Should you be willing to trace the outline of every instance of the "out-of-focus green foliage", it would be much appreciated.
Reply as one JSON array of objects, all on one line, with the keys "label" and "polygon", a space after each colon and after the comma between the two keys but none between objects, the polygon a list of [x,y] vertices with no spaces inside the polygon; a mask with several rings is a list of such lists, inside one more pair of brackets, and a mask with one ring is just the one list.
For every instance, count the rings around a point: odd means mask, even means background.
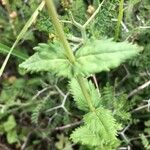
[{"label": "out-of-focus green foliage", "polygon": [[[86,137],[88,135],[90,126],[87,127],[86,122],[93,123],[93,114],[89,114],[83,124],[81,121],[84,114],[83,107],[87,107],[84,103],[74,102],[71,96],[67,95],[68,90],[67,86],[68,82],[66,79],[56,77],[54,72],[50,73],[43,72],[30,74],[24,76],[20,75],[17,67],[21,60],[16,57],[26,59],[26,55],[32,55],[34,51],[32,50],[38,43],[51,42],[58,39],[46,10],[45,8],[39,15],[37,19],[30,29],[26,33],[23,39],[21,40],[13,54],[16,58],[12,57],[3,76],[0,80],[0,134],[1,144],[6,145],[12,149],[16,150],[24,147],[28,150],[46,150],[50,149],[83,150],[93,150],[93,147],[79,144],[73,144],[69,137],[75,127],[81,124],[80,128],[76,130],[78,132],[83,129],[79,134],[73,134],[72,138],[78,142],[84,143],[86,138],[91,143],[90,137]],[[150,116],[149,109],[149,86],[137,92],[132,97],[128,97],[132,91],[150,80],[150,43],[149,45],[150,34],[149,30],[150,24],[150,9],[149,0],[129,0],[124,2],[124,16],[121,26],[120,41],[127,41],[138,44],[144,48],[140,54],[128,62],[109,72],[105,73],[104,72],[96,74],[96,79],[100,90],[99,101],[95,101],[97,107],[102,106],[105,111],[98,115],[101,119],[106,119],[105,124],[110,125],[113,119],[125,129],[124,131],[118,131],[118,140],[114,143],[102,145],[96,149],[108,150],[126,147],[137,150],[149,149],[149,143],[150,125],[149,120]],[[24,25],[41,1],[39,0],[12,0],[10,3],[10,13],[4,4],[0,0],[0,43],[3,43],[0,48],[0,60],[1,65],[3,62],[3,58],[6,54]],[[78,47],[77,50],[83,49],[74,39],[73,35],[78,37],[80,43],[81,37],[79,29],[66,21],[72,21],[68,11],[71,11],[75,20],[83,25],[87,19],[89,19],[102,0],[83,0],[56,0],[55,2],[60,19],[63,25],[64,29],[72,47]],[[106,0],[102,6],[99,12],[86,29],[87,37],[100,39],[114,37],[115,33],[115,29],[117,22],[119,0]],[[81,90],[73,83],[72,89],[76,94],[80,95]],[[98,97],[98,93],[91,80],[90,83],[95,91],[89,90],[89,92]],[[90,72],[91,68],[87,65],[86,69]],[[104,112],[109,115],[103,118]],[[75,106],[83,104],[82,108]],[[109,124],[107,120],[106,118],[111,118]],[[12,12],[13,18],[8,17]],[[85,131],[85,138],[81,133]],[[95,138],[92,138],[93,142],[96,142]],[[48,64],[45,69],[49,69]],[[36,67],[40,66],[39,62]],[[91,118],[89,122],[87,118]],[[100,135],[105,136],[105,133]],[[67,98],[65,101],[65,95]]]}]

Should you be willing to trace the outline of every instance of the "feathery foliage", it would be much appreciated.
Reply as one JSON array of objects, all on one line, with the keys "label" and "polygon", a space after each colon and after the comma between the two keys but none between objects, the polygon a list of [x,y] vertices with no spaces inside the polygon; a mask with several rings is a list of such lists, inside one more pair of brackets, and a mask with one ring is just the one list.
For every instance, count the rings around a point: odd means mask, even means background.
[{"label": "feathery foliage", "polygon": [[150,143],[144,134],[141,134],[140,136],[145,149],[146,150],[150,150]]},{"label": "feathery foliage", "polygon": [[[106,148],[107,145],[110,149],[113,149],[113,147],[118,141],[116,138],[117,132],[120,128],[121,127],[118,123],[128,119],[128,115],[125,116],[127,117],[123,117],[125,113],[126,114],[129,114],[124,110],[122,110],[125,105],[124,105],[122,100],[120,101],[115,97],[111,86],[107,86],[104,90],[101,97],[98,96],[97,89],[96,89],[91,81],[89,83],[86,79],[86,89],[91,97],[91,100],[92,104],[96,109],[95,111],[87,113],[84,117],[83,119],[84,121],[84,125],[78,128],[72,133],[71,138],[74,142],[78,143],[82,143],[84,145],[88,145],[95,146],[95,150],[97,148]],[[73,95],[77,105],[79,109],[83,110],[87,112],[90,111],[88,107],[88,105],[84,96],[76,79],[72,79],[70,85],[71,92]],[[125,100],[125,98],[122,99]],[[120,105],[120,107],[117,106]]]},{"label": "feathery foliage", "polygon": [[101,107],[100,107],[93,112],[90,112],[84,116],[84,125],[76,129],[71,136],[74,142],[79,142],[83,144],[84,145],[88,145],[102,147],[106,144],[107,145],[113,145],[117,139],[116,137],[117,131],[118,128],[119,130],[119,126],[116,124],[115,120],[112,115],[111,112]]},{"label": "feathery foliage", "polygon": [[130,119],[130,115],[129,110],[131,106],[129,105],[132,105],[128,102],[127,98],[127,95],[123,94],[121,94],[117,96],[116,95],[116,94],[113,87],[108,84],[106,84],[106,85],[101,91],[101,99],[100,103],[103,107],[108,109],[111,110],[114,117],[117,121],[117,122],[121,123],[125,122]]},{"label": "feathery foliage", "polygon": [[[70,90],[73,96],[78,108],[81,110],[86,111],[86,112],[90,111],[89,108],[89,107],[83,94],[81,90],[81,86],[80,88],[79,84],[75,78],[72,78],[70,84]],[[87,82],[86,83],[86,88],[88,91],[91,98],[92,104],[96,109],[99,106],[100,102],[100,98],[97,91],[91,81]]]}]

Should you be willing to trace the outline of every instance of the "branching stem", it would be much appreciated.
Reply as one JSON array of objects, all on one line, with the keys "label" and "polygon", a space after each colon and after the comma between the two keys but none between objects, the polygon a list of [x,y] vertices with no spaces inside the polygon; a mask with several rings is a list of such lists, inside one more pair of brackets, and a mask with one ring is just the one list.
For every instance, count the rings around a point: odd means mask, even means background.
[{"label": "branching stem", "polygon": [[91,17],[86,21],[84,25],[79,24],[81,23],[76,22],[70,10],[69,15],[70,15],[73,25],[76,26],[81,32],[82,38],[84,39],[83,43],[85,43],[87,39],[86,32],[86,28],[95,17],[98,13],[102,6],[105,1],[106,0],[103,0],[99,5],[98,7]]},{"label": "branching stem", "polygon": [[[58,16],[54,5],[52,0],[45,0],[49,14],[52,20],[53,26],[54,26],[60,41],[62,44],[66,52],[67,57],[72,64],[73,66],[75,62],[75,57],[71,48],[70,47],[70,46],[66,38],[65,34],[63,30],[63,28],[58,18]],[[85,83],[84,79],[81,75],[77,77],[77,80],[79,84],[84,96],[87,101],[88,105],[90,109],[90,111],[94,111],[96,109],[92,106],[91,99],[91,98],[86,88],[85,87]]]}]

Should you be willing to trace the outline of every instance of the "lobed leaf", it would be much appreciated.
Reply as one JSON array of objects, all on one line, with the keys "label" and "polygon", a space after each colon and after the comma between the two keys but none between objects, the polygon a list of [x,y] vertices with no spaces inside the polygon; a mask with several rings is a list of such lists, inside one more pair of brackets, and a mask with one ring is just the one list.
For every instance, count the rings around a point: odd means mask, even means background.
[{"label": "lobed leaf", "polygon": [[117,131],[119,128],[119,127],[116,123],[110,111],[101,107],[99,107],[99,108],[94,111],[96,112],[90,112],[84,116],[84,122],[85,124],[81,127],[78,128],[72,133],[71,138],[75,143],[81,143],[86,145],[99,146],[103,147],[105,145],[112,145],[116,143],[118,141],[116,137],[117,133]]},{"label": "lobed leaf", "polygon": [[112,140],[115,140],[116,138],[118,128],[119,130],[119,125],[117,128],[116,122],[113,116],[112,115],[111,111],[108,110],[103,108],[104,107],[99,107],[99,108],[94,111],[95,112],[90,112],[84,116],[84,121],[87,127],[88,128],[95,133],[98,133],[101,138],[101,139],[105,139],[108,142]]},{"label": "lobed leaf", "polygon": [[71,137],[70,138],[74,141],[72,142],[78,143],[82,143],[84,145],[96,146],[100,145],[100,143],[102,140],[99,135],[94,133],[85,126],[84,126],[77,128],[71,135]]}]

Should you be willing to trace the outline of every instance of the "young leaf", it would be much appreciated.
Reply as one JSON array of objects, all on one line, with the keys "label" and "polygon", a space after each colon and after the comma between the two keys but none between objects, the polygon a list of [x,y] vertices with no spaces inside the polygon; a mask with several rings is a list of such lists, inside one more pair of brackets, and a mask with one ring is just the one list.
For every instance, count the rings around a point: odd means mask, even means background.
[{"label": "young leaf", "polygon": [[[70,84],[70,90],[78,107],[81,110],[86,111],[88,112],[89,110],[90,112],[89,107],[85,98],[79,85],[79,84],[75,78],[72,78]],[[85,78],[86,82],[84,83],[86,83],[86,87],[85,87],[88,91],[88,92],[91,97],[92,103],[95,108],[97,108],[99,106],[100,102],[100,98],[97,91],[94,86],[92,82],[91,81],[87,81]]]},{"label": "young leaf", "polygon": [[142,48],[137,46],[138,45],[133,45],[127,42],[121,42],[117,43],[111,40],[112,39],[107,39],[105,40],[96,40],[90,41],[84,46],[79,49],[76,53],[76,60],[78,64],[78,70],[81,70],[83,74],[88,75],[96,73],[103,71],[109,71],[110,69],[118,66],[127,59],[128,59],[138,54],[141,49],[142,51]]},{"label": "young leaf", "polygon": [[19,141],[16,130],[14,129],[10,131],[7,133],[7,140],[9,144],[12,144]]},{"label": "young leaf", "polygon": [[17,124],[16,123],[15,119],[13,115],[11,115],[7,118],[9,119],[4,123],[4,129],[7,133],[8,132],[16,127]]}]

